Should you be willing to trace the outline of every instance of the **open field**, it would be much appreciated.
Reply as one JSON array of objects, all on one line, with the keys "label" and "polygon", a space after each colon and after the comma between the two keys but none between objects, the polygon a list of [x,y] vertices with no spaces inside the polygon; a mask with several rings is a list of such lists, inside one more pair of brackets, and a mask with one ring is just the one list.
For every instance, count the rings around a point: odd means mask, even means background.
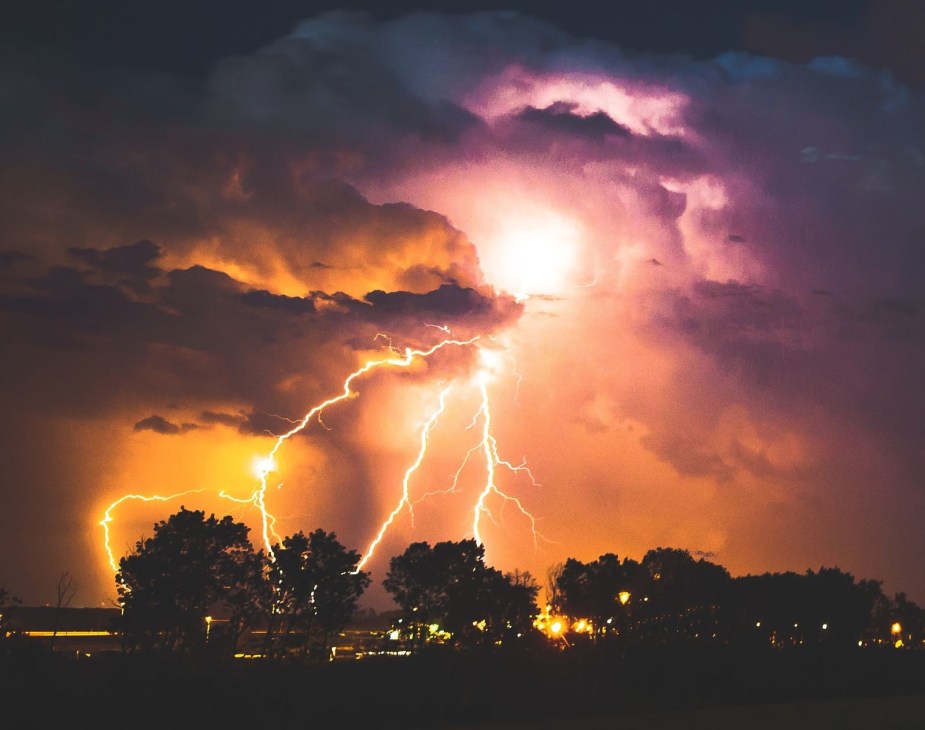
[{"label": "open field", "polygon": [[459,730],[551,730],[555,728],[640,730],[699,729],[925,730],[925,651],[779,651],[683,646],[609,655],[599,652],[471,653],[427,652],[419,656],[313,663],[242,660],[215,662],[190,657],[141,657],[113,653],[85,658],[39,650],[0,657],[0,705],[8,717],[24,718],[16,727],[95,726],[118,720],[134,728],[181,726],[440,728]]},{"label": "open field", "polygon": [[522,723],[459,726],[458,730],[557,730],[562,727],[571,730],[679,730],[922,730],[925,726],[925,695],[859,698],[847,700],[803,702],[715,708],[676,712],[651,712],[604,716],[563,718]]}]

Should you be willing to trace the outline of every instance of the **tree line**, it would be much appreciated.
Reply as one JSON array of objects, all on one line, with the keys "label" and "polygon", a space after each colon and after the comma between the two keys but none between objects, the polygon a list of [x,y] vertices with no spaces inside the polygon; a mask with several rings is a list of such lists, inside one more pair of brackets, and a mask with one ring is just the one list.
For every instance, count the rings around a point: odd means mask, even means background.
[{"label": "tree line", "polygon": [[597,643],[619,640],[625,643],[666,643],[682,641],[703,641],[783,647],[813,644],[908,647],[925,648],[925,611],[900,592],[891,598],[883,592],[881,580],[859,580],[834,566],[799,574],[792,572],[732,577],[725,567],[680,549],[659,548],[648,551],[640,562],[608,553],[587,564],[571,558],[549,570],[550,608],[540,620],[547,633],[568,639]]},{"label": "tree line", "polygon": [[[924,648],[925,611],[901,593],[888,598],[878,580],[859,580],[837,568],[734,577],[722,566],[684,550],[663,547],[648,551],[640,562],[608,553],[589,563],[572,558],[549,569],[544,607],[537,604],[541,586],[528,572],[503,573],[485,563],[483,546],[472,540],[413,543],[391,560],[383,585],[401,611],[387,639],[411,654],[437,645],[453,649],[503,651],[513,648],[595,646],[605,647],[692,642],[768,645],[778,647],[825,644]],[[348,626],[370,581],[369,573],[358,568],[360,555],[323,530],[286,536],[268,552],[254,549],[245,524],[184,508],[154,526],[152,537],[139,539],[132,552],[122,558],[115,578],[121,612],[117,627],[125,652],[234,656],[246,634],[250,644],[259,636],[259,655],[270,658],[328,658],[333,639]],[[0,639],[7,638],[11,596],[0,588]]]}]

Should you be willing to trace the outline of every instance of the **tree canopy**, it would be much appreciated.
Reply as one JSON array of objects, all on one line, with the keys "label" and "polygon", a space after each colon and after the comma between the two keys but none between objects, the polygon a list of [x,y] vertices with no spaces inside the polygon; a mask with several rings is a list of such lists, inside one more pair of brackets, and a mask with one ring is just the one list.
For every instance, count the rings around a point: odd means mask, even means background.
[{"label": "tree canopy", "polygon": [[[153,537],[137,541],[134,552],[122,558],[116,578],[119,597],[123,608],[122,627],[128,646],[173,651],[190,651],[202,649],[210,635],[210,616],[218,603],[230,609],[232,617],[230,624],[239,630],[254,618],[253,589],[261,577],[262,555],[255,552],[248,538],[249,527],[227,516],[220,519],[181,507],[180,511],[155,525]],[[236,638],[233,634],[228,648],[232,648]]]},{"label": "tree canopy", "polygon": [[281,627],[286,640],[297,631],[302,656],[307,655],[313,646],[323,655],[332,637],[342,630],[357,610],[358,600],[370,583],[369,573],[356,569],[361,556],[355,551],[348,549],[337,540],[336,534],[317,529],[308,535],[298,532],[274,546],[275,559],[268,564],[269,579],[276,592],[269,634]]},{"label": "tree canopy", "polygon": [[539,588],[528,574],[504,574],[484,563],[484,546],[470,539],[456,542],[452,541],[439,542],[432,547],[426,542],[413,543],[400,555],[393,557],[383,585],[403,611],[403,618],[412,650],[422,648],[429,642],[437,641],[450,642],[458,647],[499,646],[523,638],[529,632],[536,613],[536,596]]},{"label": "tree canopy", "polygon": [[[588,563],[571,557],[549,570],[547,593],[550,609],[540,614],[536,602],[539,586],[529,573],[503,573],[485,562],[485,546],[471,540],[414,543],[390,559],[383,585],[402,612],[395,631],[413,652],[435,644],[466,650],[526,646],[543,635],[533,629],[557,625],[551,636],[607,646],[696,641],[792,646],[803,644],[921,646],[925,637],[925,612],[902,593],[887,598],[878,580],[860,580],[835,567],[732,578],[725,567],[681,549],[661,547],[650,550],[638,561],[606,552]],[[131,553],[121,559],[116,581],[122,607],[121,628],[126,650],[230,655],[248,629],[262,628],[263,657],[329,657],[334,637],[346,628],[370,582],[370,574],[358,569],[360,555],[323,529],[283,537],[268,556],[252,547],[245,524],[184,508],[155,526],[152,537],[139,539]],[[7,629],[9,593],[0,587],[0,628]]]}]

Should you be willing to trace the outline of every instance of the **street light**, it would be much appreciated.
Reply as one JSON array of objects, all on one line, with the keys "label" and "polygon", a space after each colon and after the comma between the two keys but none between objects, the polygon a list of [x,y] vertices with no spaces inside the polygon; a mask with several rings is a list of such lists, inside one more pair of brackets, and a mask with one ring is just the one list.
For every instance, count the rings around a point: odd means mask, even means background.
[{"label": "street light", "polygon": [[902,629],[902,625],[898,622],[894,622],[891,627],[891,633],[895,638],[894,647],[898,649],[903,647],[903,642],[901,637]]}]

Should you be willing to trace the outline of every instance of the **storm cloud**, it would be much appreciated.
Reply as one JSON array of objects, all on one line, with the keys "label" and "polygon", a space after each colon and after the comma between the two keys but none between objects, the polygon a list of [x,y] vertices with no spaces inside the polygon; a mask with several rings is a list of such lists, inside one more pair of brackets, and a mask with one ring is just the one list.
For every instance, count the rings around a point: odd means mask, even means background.
[{"label": "storm cloud", "polygon": [[[924,305],[920,279],[925,266],[925,100],[922,89],[873,65],[831,56],[788,61],[738,52],[706,59],[633,53],[514,13],[414,14],[381,23],[364,14],[336,12],[310,18],[258,52],[222,59],[201,84],[162,74],[72,63],[53,54],[23,56],[4,68],[0,82],[19,102],[0,124],[0,309],[6,481],[31,486],[21,510],[42,514],[43,525],[76,513],[94,525],[99,507],[140,481],[168,492],[221,486],[239,466],[230,456],[291,427],[311,405],[333,395],[361,362],[454,337],[503,350],[492,391],[497,442],[527,460],[543,487],[523,496],[549,538],[537,547],[514,518],[486,542],[492,562],[542,572],[567,553],[587,560],[609,550],[632,555],[665,543],[711,553],[737,573],[835,564],[922,596],[905,556],[925,550],[919,522],[925,505]],[[284,519],[364,541],[390,506],[438,385],[462,385],[484,364],[461,346],[399,376],[371,375],[361,397],[330,413],[295,450]],[[63,541],[49,547],[43,580],[51,587],[69,549]],[[427,486],[444,489],[459,462],[435,464]],[[470,412],[451,441],[471,447]],[[466,531],[470,522],[442,516],[441,529]],[[99,546],[83,535],[81,553],[93,557]],[[4,563],[11,586],[26,577]],[[168,470],[171,452],[185,468]]]}]

